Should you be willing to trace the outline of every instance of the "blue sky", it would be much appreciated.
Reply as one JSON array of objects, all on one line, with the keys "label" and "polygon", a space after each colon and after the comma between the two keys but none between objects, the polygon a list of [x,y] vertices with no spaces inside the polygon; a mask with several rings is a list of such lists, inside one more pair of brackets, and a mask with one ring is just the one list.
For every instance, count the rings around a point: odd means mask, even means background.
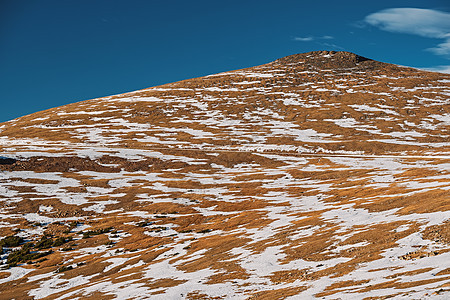
[{"label": "blue sky", "polygon": [[112,0],[1,0],[0,5],[0,75],[1,100],[0,122],[38,111],[73,102],[130,91],[204,75],[263,64],[284,56],[316,50],[346,50],[377,60],[409,66],[439,70],[450,70],[450,3],[446,1],[384,0],[363,2],[357,1],[229,0],[225,1],[137,0],[116,1]]}]

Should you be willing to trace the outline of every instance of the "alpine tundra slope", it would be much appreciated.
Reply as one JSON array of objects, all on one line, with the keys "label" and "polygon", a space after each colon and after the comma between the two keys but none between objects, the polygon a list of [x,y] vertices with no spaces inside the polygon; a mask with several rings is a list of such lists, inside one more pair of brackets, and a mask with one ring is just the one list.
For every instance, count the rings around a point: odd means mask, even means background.
[{"label": "alpine tundra slope", "polygon": [[264,65],[177,82],[124,94],[85,101],[43,111],[0,124],[0,153],[2,157],[0,179],[0,227],[1,245],[0,299],[314,299],[450,299],[450,75],[425,71],[374,61],[348,52],[318,51],[285,57]]}]

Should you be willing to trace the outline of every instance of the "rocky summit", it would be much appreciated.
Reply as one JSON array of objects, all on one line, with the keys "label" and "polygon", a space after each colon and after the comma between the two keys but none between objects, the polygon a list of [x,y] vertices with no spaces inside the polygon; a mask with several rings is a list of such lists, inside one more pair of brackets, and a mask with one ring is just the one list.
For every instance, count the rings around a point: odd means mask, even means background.
[{"label": "rocky summit", "polygon": [[288,56],[260,66],[191,79],[123,94],[85,101],[43,111],[0,124],[0,249],[0,299],[386,299],[449,299],[450,292],[450,75],[425,71],[376,61],[347,52],[318,51]]}]

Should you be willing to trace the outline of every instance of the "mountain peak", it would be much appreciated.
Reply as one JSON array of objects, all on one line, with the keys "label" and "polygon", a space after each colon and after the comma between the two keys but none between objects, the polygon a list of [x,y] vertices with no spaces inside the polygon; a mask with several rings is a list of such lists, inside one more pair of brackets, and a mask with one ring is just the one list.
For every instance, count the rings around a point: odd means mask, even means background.
[{"label": "mountain peak", "polygon": [[274,62],[284,65],[287,64],[296,64],[301,63],[308,64],[314,67],[321,69],[341,69],[345,68],[366,67],[374,67],[383,63],[378,62],[351,52],[343,51],[311,51],[313,52],[301,53],[287,56],[279,59]]}]

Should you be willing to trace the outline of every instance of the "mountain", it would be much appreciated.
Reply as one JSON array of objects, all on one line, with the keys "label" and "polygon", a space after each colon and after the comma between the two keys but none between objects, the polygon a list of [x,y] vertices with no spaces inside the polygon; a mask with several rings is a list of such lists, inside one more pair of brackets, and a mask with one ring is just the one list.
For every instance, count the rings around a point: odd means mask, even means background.
[{"label": "mountain", "polygon": [[260,66],[181,81],[124,94],[85,101],[43,111],[0,124],[1,169],[0,198],[2,265],[0,272],[0,299],[310,299],[382,299],[393,297],[409,299],[448,298],[450,294],[450,131],[450,75],[425,71],[376,61],[347,52],[317,51],[288,56]]}]

